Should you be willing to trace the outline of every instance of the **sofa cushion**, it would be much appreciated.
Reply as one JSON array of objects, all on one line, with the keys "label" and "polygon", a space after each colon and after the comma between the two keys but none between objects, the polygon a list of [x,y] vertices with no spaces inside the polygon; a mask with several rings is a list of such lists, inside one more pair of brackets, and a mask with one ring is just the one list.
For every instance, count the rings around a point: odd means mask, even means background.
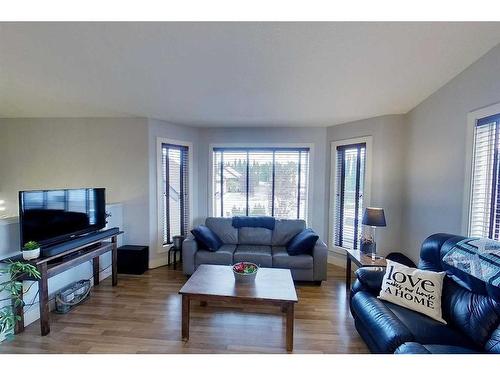
[{"label": "sofa cushion", "polygon": [[272,246],[284,246],[296,235],[305,229],[305,221],[297,219],[280,219],[275,221],[275,228],[272,234]]},{"label": "sofa cushion", "polygon": [[198,250],[195,254],[195,263],[197,267],[201,264],[229,265],[233,265],[233,254],[236,248],[236,245],[228,244],[224,244],[216,251]]},{"label": "sofa cushion", "polygon": [[395,354],[479,354],[475,351],[467,348],[453,345],[423,345],[419,343],[415,342],[409,342],[402,345],[396,349]]},{"label": "sofa cushion", "polygon": [[409,330],[387,306],[380,300],[368,292],[363,291],[359,291],[351,298],[351,308],[356,319],[362,324],[356,323],[363,326],[363,337],[368,336],[373,345],[378,353],[393,353],[402,344],[408,342],[415,341],[413,335]]},{"label": "sofa cushion", "polygon": [[272,249],[273,263],[273,267],[277,268],[294,269],[313,269],[313,257],[308,254],[304,254],[293,256],[289,255],[285,247],[283,246],[273,246]]},{"label": "sofa cushion", "polygon": [[456,283],[453,279],[446,277],[443,289],[443,297],[442,301],[443,311],[443,315],[448,322],[471,339],[480,347],[484,347],[491,337],[494,331],[498,329],[500,322],[500,303],[495,301],[489,296],[473,293],[464,288]]},{"label": "sofa cushion", "polygon": [[272,231],[266,228],[243,227],[239,229],[239,244],[248,245],[271,245],[271,241]]},{"label": "sofa cushion", "polygon": [[302,231],[292,238],[288,243],[286,247],[288,254],[295,256],[302,254],[311,254],[314,247],[319,237],[313,230],[308,228]]},{"label": "sofa cushion", "polygon": [[401,306],[388,302],[383,302],[410,332],[414,337],[416,341],[422,344],[432,344],[455,345],[465,347],[472,349],[477,349],[474,345],[467,337],[448,325],[445,325],[435,320],[420,313],[413,311]]},{"label": "sofa cushion", "polygon": [[199,243],[201,248],[212,251],[215,251],[220,248],[223,244],[219,237],[209,228],[203,225],[199,225],[191,230],[191,232],[195,238],[198,243]]},{"label": "sofa cushion", "polygon": [[272,252],[270,246],[262,245],[238,245],[234,254],[233,259],[234,263],[245,261],[254,263],[261,267],[272,267]]},{"label": "sofa cushion", "polygon": [[491,336],[485,345],[484,348],[487,352],[493,353],[500,354],[500,325],[492,334]]},{"label": "sofa cushion", "polygon": [[238,230],[232,226],[232,218],[225,218],[207,217],[205,221],[206,226],[212,230],[221,240],[225,244],[231,244],[238,245]]}]

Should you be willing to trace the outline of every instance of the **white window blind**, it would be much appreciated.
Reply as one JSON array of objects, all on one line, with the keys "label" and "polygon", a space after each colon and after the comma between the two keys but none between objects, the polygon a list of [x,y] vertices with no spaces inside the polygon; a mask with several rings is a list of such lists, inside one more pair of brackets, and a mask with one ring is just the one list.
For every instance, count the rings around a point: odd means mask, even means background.
[{"label": "white window blind", "polygon": [[476,122],[474,141],[473,166],[472,171],[471,200],[469,223],[469,236],[485,237],[497,240],[499,239],[500,215],[499,202],[500,204],[500,188],[499,157],[498,153],[500,145],[499,138],[499,129],[500,115],[496,115],[480,119]]},{"label": "white window blind", "polygon": [[162,214],[163,232],[163,240],[164,244],[171,244],[173,236],[180,235],[186,235],[189,226],[188,171],[188,147],[169,144],[162,144],[162,203],[163,210]]},{"label": "white window blind", "polygon": [[231,217],[239,215],[256,216],[272,216],[280,218],[296,218],[307,219],[309,167],[309,148],[215,148],[213,152],[213,216]]},{"label": "white window blind", "polygon": [[365,143],[354,144],[338,146],[336,150],[336,190],[334,220],[333,239],[336,246],[352,249],[357,249],[359,244],[359,239],[361,228],[361,221],[363,213],[363,202],[365,179],[366,147]]}]

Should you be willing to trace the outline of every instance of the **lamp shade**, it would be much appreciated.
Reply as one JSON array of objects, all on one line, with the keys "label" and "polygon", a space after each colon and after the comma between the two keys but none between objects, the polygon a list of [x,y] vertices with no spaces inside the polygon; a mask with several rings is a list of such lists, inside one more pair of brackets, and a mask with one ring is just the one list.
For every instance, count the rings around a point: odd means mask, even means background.
[{"label": "lamp shade", "polygon": [[371,226],[376,227],[384,227],[386,226],[386,222],[384,212],[385,211],[381,208],[375,208],[369,207],[365,209],[362,221],[362,224]]}]

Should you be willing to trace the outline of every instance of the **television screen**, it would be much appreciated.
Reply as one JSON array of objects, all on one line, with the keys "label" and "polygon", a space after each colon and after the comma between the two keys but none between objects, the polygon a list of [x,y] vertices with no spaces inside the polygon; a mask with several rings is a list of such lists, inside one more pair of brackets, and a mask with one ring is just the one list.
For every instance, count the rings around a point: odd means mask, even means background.
[{"label": "television screen", "polygon": [[25,191],[19,192],[20,228],[21,246],[28,241],[37,241],[44,247],[68,240],[72,237],[91,232],[104,228],[106,224],[105,201],[105,188],[83,188],[80,189]]}]

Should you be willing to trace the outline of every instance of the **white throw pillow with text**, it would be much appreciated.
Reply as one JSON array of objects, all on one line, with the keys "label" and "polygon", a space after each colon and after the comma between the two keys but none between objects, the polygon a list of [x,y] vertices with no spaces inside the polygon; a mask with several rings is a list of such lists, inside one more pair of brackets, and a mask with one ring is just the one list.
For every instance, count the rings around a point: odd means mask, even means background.
[{"label": "white throw pillow with text", "polygon": [[418,312],[428,316],[438,321],[446,324],[446,322],[442,317],[441,300],[444,276],[446,272],[434,272],[408,267],[387,259],[387,265],[386,272],[384,276],[380,293],[378,297],[382,299]]}]

